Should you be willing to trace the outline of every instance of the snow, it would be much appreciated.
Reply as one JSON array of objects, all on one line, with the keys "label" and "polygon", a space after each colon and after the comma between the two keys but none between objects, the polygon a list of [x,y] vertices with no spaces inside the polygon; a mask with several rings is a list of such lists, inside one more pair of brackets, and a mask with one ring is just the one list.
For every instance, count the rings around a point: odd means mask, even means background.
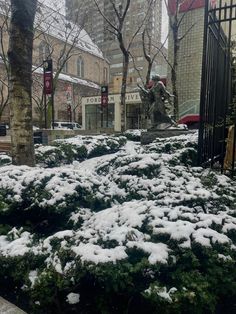
[{"label": "snow", "polygon": [[30,250],[31,249],[27,246],[31,244],[32,237],[29,232],[24,231],[17,239],[16,239],[12,241],[8,241],[6,236],[0,236],[0,253],[5,256],[9,256],[13,257],[18,256],[22,256],[29,252]]},{"label": "snow", "polygon": [[[65,41],[69,44],[73,45],[81,50],[94,55],[100,58],[104,59],[102,52],[96,44],[92,40],[88,34],[84,29],[77,25],[73,23],[68,21],[65,16],[64,5],[63,1],[49,0],[41,0],[39,3],[36,14],[34,24],[36,29],[41,33],[46,33],[51,36],[60,40]],[[0,6],[0,12],[3,14],[7,14],[9,13],[5,6]],[[4,4],[8,4],[6,1]]]},{"label": "snow", "polygon": [[228,255],[226,256],[222,254],[218,254],[219,259],[223,259],[225,261],[232,261],[232,260],[231,256]]},{"label": "snow", "polygon": [[163,289],[156,293],[160,296],[160,297],[170,302],[172,302],[171,294],[177,291],[177,289],[175,287],[171,288],[168,292],[165,286]]},{"label": "snow", "polygon": [[173,301],[171,295],[175,293],[178,290],[174,287],[173,287],[168,291],[166,287],[162,287],[154,286],[154,289],[153,287],[146,290],[145,289],[145,293],[149,294],[154,293],[156,294],[166,301],[170,303],[174,302]]},{"label": "snow", "polygon": [[72,44],[75,38],[77,39],[76,43],[76,47],[91,54],[95,55],[100,58],[103,58],[103,55],[101,51],[98,47],[92,40],[86,31],[77,25],[74,24],[66,19],[65,15],[61,14],[60,9],[57,5],[55,7],[52,1],[53,9],[48,6],[48,1],[45,6],[45,2],[41,2],[41,4],[38,8],[35,19],[35,26],[38,31],[46,32],[47,34],[51,35],[55,38],[66,41],[70,44]]},{"label": "snow", "polygon": [[[210,173],[217,183],[205,185],[204,180],[209,177],[209,172],[199,167],[192,167],[179,162],[181,154],[188,149],[187,142],[195,143],[198,136],[192,134],[170,139],[160,140],[144,147],[137,143],[129,142],[115,153],[87,159],[81,162],[75,160],[72,164],[51,168],[18,166],[8,165],[0,167],[0,191],[6,191],[6,201],[15,201],[14,206],[20,205],[26,194],[33,192],[29,207],[25,209],[29,211],[35,206],[42,211],[49,209],[59,214],[64,214],[65,208],[70,210],[65,219],[64,229],[57,230],[36,240],[33,232],[26,231],[22,228],[14,228],[9,232],[0,236],[0,254],[7,257],[24,256],[31,254],[45,256],[44,267],[51,268],[61,274],[69,273],[77,263],[97,265],[107,263],[115,264],[128,259],[133,252],[140,251],[150,265],[160,264],[167,265],[175,256],[175,249],[188,250],[197,245],[211,249],[226,247],[232,251],[235,247],[235,242],[231,233],[236,231],[235,204],[235,182],[220,174]],[[104,135],[85,137],[78,136],[64,141],[79,147],[84,144],[89,152],[109,138]],[[65,264],[61,260],[59,252],[66,251],[74,260]],[[173,290],[163,289],[157,295],[170,301]],[[217,257],[224,262],[230,262],[230,251],[226,254],[221,249]],[[29,279],[32,285],[40,275],[37,270],[30,270]],[[166,144],[177,144],[181,146],[169,153],[165,152]],[[46,153],[55,147],[39,147],[40,153]],[[6,203],[1,210],[7,212],[9,208]],[[77,205],[72,207],[73,199],[77,199]],[[103,207],[97,207],[100,202]]]},{"label": "snow", "polygon": [[115,262],[126,258],[128,256],[125,252],[125,247],[121,246],[117,246],[116,248],[106,249],[101,248],[99,245],[95,245],[90,243],[83,244],[85,243],[80,243],[79,246],[72,246],[72,250],[76,253],[76,256],[79,256],[82,262],[92,262],[96,264],[101,263],[105,263],[110,262],[115,263]]},{"label": "snow", "polygon": [[65,0],[41,0],[40,2],[49,7],[59,12],[64,15],[65,15]]},{"label": "snow", "polygon": [[31,271],[30,271],[29,275],[29,279],[31,283],[31,287],[33,287],[35,283],[38,276],[38,271],[37,270],[33,270]]},{"label": "snow", "polygon": [[80,294],[76,293],[72,293],[72,292],[68,294],[67,297],[67,302],[70,304],[75,304],[79,303],[80,299]]},{"label": "snow", "polygon": [[133,241],[134,242],[128,242],[127,246],[131,248],[133,248],[135,247],[144,251],[145,252],[150,254],[148,258],[148,260],[150,264],[154,264],[159,263],[166,264],[168,259],[168,254],[170,250],[166,244],[161,243],[157,243],[145,242],[141,243]]},{"label": "snow", "polygon": [[[93,82],[83,79],[79,78],[66,74],[60,73],[58,79],[60,80],[69,82],[77,84],[84,86],[87,86],[96,89],[100,89],[100,86],[97,84]],[[42,67],[38,67],[32,66],[34,73],[39,74],[43,74],[43,69]],[[55,73],[54,74],[55,76]]]}]

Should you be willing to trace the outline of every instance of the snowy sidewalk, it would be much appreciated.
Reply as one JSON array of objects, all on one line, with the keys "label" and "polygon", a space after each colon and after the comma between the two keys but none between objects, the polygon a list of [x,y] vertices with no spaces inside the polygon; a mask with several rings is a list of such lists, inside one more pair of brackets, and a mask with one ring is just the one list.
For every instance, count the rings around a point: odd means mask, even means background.
[{"label": "snowy sidewalk", "polygon": [[23,311],[11,303],[7,301],[1,297],[0,298],[0,314],[25,314],[27,313]]}]

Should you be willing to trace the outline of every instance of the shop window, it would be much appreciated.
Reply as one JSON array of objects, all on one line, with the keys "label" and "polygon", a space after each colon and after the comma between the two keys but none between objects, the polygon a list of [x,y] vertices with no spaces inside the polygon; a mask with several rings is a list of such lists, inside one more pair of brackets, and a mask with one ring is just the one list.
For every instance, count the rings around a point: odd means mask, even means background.
[{"label": "shop window", "polygon": [[126,111],[126,120],[127,126],[126,124],[127,129],[138,129],[142,128],[142,124],[143,122],[141,119],[141,107],[142,105],[138,103],[139,104],[127,104]]},{"label": "shop window", "polygon": [[85,108],[85,126],[87,130],[94,130],[104,128],[114,128],[114,104],[110,104],[106,107],[101,110],[101,107],[95,104],[90,104],[92,105],[86,105]]}]

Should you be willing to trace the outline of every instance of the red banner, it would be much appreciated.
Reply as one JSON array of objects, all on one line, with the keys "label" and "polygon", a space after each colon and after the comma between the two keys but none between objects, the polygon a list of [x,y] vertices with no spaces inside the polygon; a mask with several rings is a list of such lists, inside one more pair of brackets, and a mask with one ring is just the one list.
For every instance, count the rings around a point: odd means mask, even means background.
[{"label": "red banner", "polygon": [[53,85],[53,81],[52,72],[47,72],[45,73],[44,74],[44,94],[49,95],[47,94],[52,94]]},{"label": "red banner", "polygon": [[108,105],[108,95],[101,95],[101,106],[103,107],[107,107]]},{"label": "red banner", "polygon": [[[178,8],[178,13],[180,13],[192,10],[201,8],[205,6],[205,0],[183,0],[185,1],[180,1],[179,10]],[[168,10],[171,15],[175,15],[177,6],[177,1],[175,0],[168,0]]]}]

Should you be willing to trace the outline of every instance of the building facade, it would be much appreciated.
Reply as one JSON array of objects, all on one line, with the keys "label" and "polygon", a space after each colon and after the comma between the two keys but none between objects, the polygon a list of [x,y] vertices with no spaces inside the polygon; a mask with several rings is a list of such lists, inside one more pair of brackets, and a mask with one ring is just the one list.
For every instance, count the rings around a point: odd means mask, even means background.
[{"label": "building facade", "polygon": [[[156,49],[161,46],[161,30],[162,4],[162,0],[154,0],[150,8],[147,0],[137,0],[131,1],[126,20],[125,20],[123,32],[126,46],[137,31],[137,35],[133,38],[131,48],[131,54],[127,84],[127,90],[133,90],[140,81],[140,77],[145,78],[148,64],[144,57],[142,34],[144,25],[148,31],[152,44],[151,54],[155,53]],[[91,37],[101,49],[110,63],[111,85],[113,92],[117,92],[121,85],[121,80],[123,64],[123,55],[121,51],[116,36],[111,32],[111,28],[107,23],[102,15],[98,11],[93,0],[66,0],[66,10],[68,18],[75,21],[77,17],[84,25],[84,27]],[[112,5],[112,1],[108,0],[98,0],[99,7],[108,20],[115,24],[116,17]],[[154,70],[165,63],[163,57],[159,54],[154,63],[153,68]],[[126,1],[122,1],[115,1],[117,10],[123,10],[122,4],[125,6]],[[143,27],[139,28],[143,23]],[[145,24],[143,22],[145,18]]]},{"label": "building facade", "polygon": [[[121,115],[120,94],[110,94],[109,97],[107,106],[101,106],[101,96],[97,96],[85,97],[82,98],[82,123],[83,129],[88,130],[92,130],[98,132],[102,131],[121,132]],[[138,92],[132,92],[126,94],[126,129],[140,129],[145,128],[146,121],[144,116],[142,112],[142,103]]]},{"label": "building facade", "polygon": [[[188,0],[183,2],[182,6],[179,7],[178,14],[178,18],[181,22],[179,28],[179,38],[183,37],[179,44],[178,58],[177,59],[178,64],[176,76],[178,94],[180,122],[191,124],[199,121],[199,110],[201,86],[202,64],[203,43],[204,29],[204,18],[205,0],[198,0],[194,1]],[[173,64],[174,48],[173,31],[169,27],[169,32],[170,34],[168,42],[168,59],[171,66]],[[176,0],[169,0],[169,10],[170,18],[174,18],[176,11]],[[171,81],[171,67],[168,67],[167,84],[168,89],[172,90]]]},{"label": "building facade", "polygon": [[[81,122],[82,117],[81,108],[81,97],[88,95],[93,95],[98,93],[102,84],[108,82],[109,72],[109,64],[96,44],[91,39],[85,30],[81,28],[77,25],[67,21],[65,17],[47,6],[39,4],[35,21],[35,35],[33,49],[33,85],[32,89],[33,105],[33,120],[36,125],[44,124],[45,111],[48,115],[48,120],[50,120],[49,106],[45,109],[43,97],[43,61],[47,59],[52,59],[53,63],[53,68],[55,93],[54,97],[55,111],[55,119],[67,121],[73,120]],[[0,49],[0,77],[2,81],[1,85],[4,90],[4,98],[0,104],[0,109],[8,95],[7,86],[6,64],[5,66],[9,38],[7,27],[4,27],[2,35],[3,43]],[[9,21],[9,8],[5,7],[5,1],[0,3],[0,21],[1,25],[8,25]],[[9,123],[9,109],[6,105],[3,109],[1,120]]]}]

